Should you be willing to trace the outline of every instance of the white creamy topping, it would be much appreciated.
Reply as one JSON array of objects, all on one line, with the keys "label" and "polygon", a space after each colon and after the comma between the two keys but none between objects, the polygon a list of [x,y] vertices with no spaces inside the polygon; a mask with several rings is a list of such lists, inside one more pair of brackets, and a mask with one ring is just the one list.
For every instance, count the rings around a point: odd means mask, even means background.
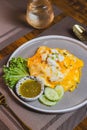
[{"label": "white creamy topping", "polygon": [[54,74],[57,70],[58,72],[58,70],[55,66],[51,66],[51,69]]},{"label": "white creamy topping", "polygon": [[64,78],[64,74],[61,72],[60,71],[58,67],[54,66],[50,66],[50,74],[49,72],[50,76],[49,74],[49,79],[51,82],[55,81],[59,81],[63,79]]},{"label": "white creamy topping", "polygon": [[64,56],[61,54],[55,49],[51,49],[51,52],[54,54],[51,54],[52,59],[53,59],[60,62],[64,60]]},{"label": "white creamy topping", "polygon": [[55,81],[59,81],[63,79],[64,77],[64,76],[61,72],[57,70],[54,74],[53,72],[50,78],[50,81],[53,81],[51,82]]},{"label": "white creamy topping", "polygon": [[60,71],[60,69],[59,65],[57,61],[59,61],[60,62],[64,60],[64,56],[61,54],[55,49],[51,49],[51,53],[53,54],[44,53],[40,56],[42,56],[42,61],[46,61],[48,65],[48,67],[46,69],[47,77],[48,75],[49,79],[52,83],[54,81],[59,81],[63,79],[64,78],[64,74]]},{"label": "white creamy topping", "polygon": [[51,52],[54,53],[60,53],[55,49],[51,49]]},{"label": "white creamy topping", "polygon": [[57,66],[57,64],[55,60],[54,60],[50,57],[47,58],[47,63],[52,66]]},{"label": "white creamy topping", "polygon": [[60,54],[58,55],[58,59],[61,63],[64,59],[64,56]]},{"label": "white creamy topping", "polygon": [[53,59],[54,60],[56,60],[56,55],[54,54],[49,54],[49,57]]}]

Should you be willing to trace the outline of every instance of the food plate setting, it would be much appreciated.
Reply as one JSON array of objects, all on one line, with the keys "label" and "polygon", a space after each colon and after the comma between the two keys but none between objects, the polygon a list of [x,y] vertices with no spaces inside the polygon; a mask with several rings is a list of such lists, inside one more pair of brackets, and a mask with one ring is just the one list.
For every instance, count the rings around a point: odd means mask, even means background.
[{"label": "food plate setting", "polygon": [[[14,52],[13,53],[9,59],[6,66],[4,66],[4,77],[7,85],[11,92],[13,96],[23,104],[28,107],[38,111],[40,112],[51,113],[60,113],[67,112],[78,109],[86,104],[87,104],[87,47],[81,42],[77,40],[68,37],[62,36],[52,35],[48,35],[50,36],[44,36],[36,38],[30,41],[29,41],[21,46]],[[17,76],[20,71],[22,76],[16,78],[14,82],[14,76],[10,83],[8,83],[8,75],[13,74],[12,69],[12,65],[13,67],[15,72],[17,71]],[[21,62],[23,67],[26,71],[21,72],[21,69],[20,69],[19,70],[15,67],[17,62],[17,67],[21,68],[21,66],[19,62]],[[29,85],[26,84],[30,84],[31,88],[31,92],[28,96],[28,89]],[[42,53],[44,55],[39,55]],[[34,92],[35,94],[33,98],[33,96]],[[8,74],[7,76],[7,72],[8,70]],[[16,72],[14,75],[16,76]],[[36,87],[34,86],[38,86],[38,88]],[[18,60],[20,61],[15,61]]]}]

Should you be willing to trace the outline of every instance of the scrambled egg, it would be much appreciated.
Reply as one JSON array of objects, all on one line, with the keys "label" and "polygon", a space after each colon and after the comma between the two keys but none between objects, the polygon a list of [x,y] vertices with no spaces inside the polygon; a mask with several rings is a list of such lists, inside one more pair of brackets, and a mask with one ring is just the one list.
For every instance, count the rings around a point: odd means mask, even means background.
[{"label": "scrambled egg", "polygon": [[58,85],[58,84],[63,86],[65,91],[73,91],[77,86],[77,85],[80,81],[81,72],[81,68],[82,68],[84,64],[83,61],[78,58],[66,50],[64,50],[57,48],[54,49],[46,47],[47,46],[43,46],[39,47],[39,48],[35,54],[35,55],[30,58],[28,58],[28,66],[30,74],[31,75],[41,78],[44,82],[45,85],[50,87],[53,88],[57,85]]}]

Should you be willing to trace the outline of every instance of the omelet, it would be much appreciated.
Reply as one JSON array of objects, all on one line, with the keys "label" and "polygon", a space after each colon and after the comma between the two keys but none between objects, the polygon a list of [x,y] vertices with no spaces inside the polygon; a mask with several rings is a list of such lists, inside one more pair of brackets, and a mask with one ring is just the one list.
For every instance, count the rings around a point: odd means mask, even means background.
[{"label": "omelet", "polygon": [[35,54],[32,57],[28,58],[28,66],[30,75],[35,76],[42,79],[46,87],[47,86],[48,86],[55,89],[56,85],[62,85],[65,91],[73,91],[76,87],[77,89],[77,84],[80,83],[81,71],[82,67],[84,66],[84,62],[80,59],[74,55],[72,54],[68,51],[64,49],[54,48],[50,48],[46,46],[40,46],[37,50]]}]

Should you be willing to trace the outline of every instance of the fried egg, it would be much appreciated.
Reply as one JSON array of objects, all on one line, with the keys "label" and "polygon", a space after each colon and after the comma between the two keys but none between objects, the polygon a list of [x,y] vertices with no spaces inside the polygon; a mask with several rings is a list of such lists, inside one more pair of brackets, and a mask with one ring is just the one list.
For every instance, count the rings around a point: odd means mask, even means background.
[{"label": "fried egg", "polygon": [[80,59],[75,56],[68,51],[63,49],[55,48],[50,48],[46,46],[42,46],[40,47],[39,47],[35,54],[32,57],[28,58],[28,64],[29,72],[31,76],[35,76],[42,79],[45,85],[51,87],[51,88],[55,88],[58,84],[63,86],[63,87],[65,91],[73,91],[77,86],[77,85],[80,81],[81,73],[81,69],[84,65],[84,62]]}]

